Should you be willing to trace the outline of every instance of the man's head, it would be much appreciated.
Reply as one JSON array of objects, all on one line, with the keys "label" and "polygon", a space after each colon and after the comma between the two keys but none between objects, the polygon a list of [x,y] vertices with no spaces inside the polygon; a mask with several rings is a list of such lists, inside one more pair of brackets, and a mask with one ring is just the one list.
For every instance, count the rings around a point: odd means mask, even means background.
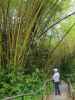
[{"label": "man's head", "polygon": [[53,70],[54,72],[58,72],[58,68],[54,68]]}]

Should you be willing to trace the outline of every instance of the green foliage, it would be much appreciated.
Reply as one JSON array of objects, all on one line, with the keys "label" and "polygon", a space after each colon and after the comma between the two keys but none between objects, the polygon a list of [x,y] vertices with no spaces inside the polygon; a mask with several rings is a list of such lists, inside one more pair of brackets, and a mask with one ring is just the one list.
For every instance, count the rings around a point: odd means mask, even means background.
[{"label": "green foliage", "polygon": [[[3,98],[8,96],[12,96],[23,93],[30,93],[34,92],[35,95],[42,95],[42,93],[46,93],[45,88],[42,90],[41,89],[38,93],[37,91],[42,88],[42,87],[44,83],[45,79],[44,75],[45,77],[44,72],[41,77],[41,71],[40,73],[37,69],[37,71],[32,73],[32,75],[25,75],[21,73],[20,72],[15,75],[15,73],[13,76],[13,73],[5,74],[5,77],[3,72],[1,73],[0,74],[0,98]],[[50,91],[52,87],[50,87],[50,90],[48,89],[49,93]],[[48,87],[51,85],[49,83],[49,86]]]},{"label": "green foliage", "polygon": [[[72,64],[75,64],[75,56],[72,58],[70,58],[69,53],[71,56],[75,53],[71,54],[72,51],[74,51],[75,43],[75,37],[74,30],[75,32],[75,27],[71,30],[69,35],[64,39],[63,40],[61,44],[56,48],[55,47],[60,41],[64,35],[65,33],[73,23],[75,20],[74,16],[69,18],[65,21],[63,21],[54,27],[54,26],[49,30],[50,34],[50,36],[47,35],[45,31],[54,23],[58,21],[57,20],[61,18],[63,13],[67,13],[70,5],[70,1],[69,3],[68,0],[28,0],[27,1],[23,0],[4,0],[6,1],[0,0],[0,48],[0,98],[2,98],[23,93],[30,93],[35,92],[40,88],[43,86],[44,82],[51,74],[51,69],[52,69],[54,65],[59,66],[62,77],[63,78],[67,78],[66,75],[68,74],[72,74],[75,68],[74,66],[71,67]],[[52,92],[52,84],[48,82],[47,88],[37,93],[37,95],[48,94],[51,90]],[[54,49],[53,53],[50,52]],[[73,79],[74,81],[74,75],[73,77],[72,81]],[[73,60],[73,62],[71,61],[69,60]],[[49,76],[46,74],[50,74]]]}]

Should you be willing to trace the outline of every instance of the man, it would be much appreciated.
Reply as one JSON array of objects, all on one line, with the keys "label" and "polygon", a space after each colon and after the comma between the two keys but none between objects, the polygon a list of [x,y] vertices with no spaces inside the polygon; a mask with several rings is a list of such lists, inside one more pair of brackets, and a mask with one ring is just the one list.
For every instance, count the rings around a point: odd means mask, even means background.
[{"label": "man", "polygon": [[57,68],[56,68],[52,71],[54,71],[54,73],[52,77],[53,83],[54,81],[55,89],[55,95],[60,95],[60,90],[59,86],[60,82],[60,73],[59,73]]}]

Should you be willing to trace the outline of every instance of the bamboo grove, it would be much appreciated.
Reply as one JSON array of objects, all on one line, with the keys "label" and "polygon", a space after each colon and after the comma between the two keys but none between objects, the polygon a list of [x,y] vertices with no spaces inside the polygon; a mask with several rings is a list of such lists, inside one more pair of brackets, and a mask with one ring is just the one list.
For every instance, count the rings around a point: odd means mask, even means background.
[{"label": "bamboo grove", "polygon": [[[47,31],[51,29],[52,33],[55,29],[56,32],[56,28],[54,28],[55,25],[61,22],[71,16],[75,14],[75,12],[72,13],[67,15],[62,18],[60,18],[60,17],[64,10],[68,9],[70,1],[69,3],[67,0],[63,1],[59,0],[24,0],[5,0],[5,2],[2,0],[0,0],[0,60],[1,70],[8,70],[13,69],[13,72],[20,68],[21,69],[25,69],[25,66],[27,66],[28,60],[29,55],[31,55],[34,49],[40,47],[39,44],[45,38]],[[54,48],[52,50],[52,47],[50,46],[47,57],[47,61],[49,61],[43,66],[47,67],[48,62],[50,62],[51,53],[55,51],[55,50],[63,40],[65,38],[66,34],[68,34],[70,30],[71,30],[74,25],[70,27],[70,29],[66,30],[68,31],[64,33],[62,38]],[[50,40],[51,43],[52,39],[52,37]]]},{"label": "bamboo grove", "polygon": [[16,66],[21,66],[25,65],[27,56],[29,53],[31,48],[35,43],[37,39],[38,41],[39,36],[44,32],[49,25],[51,25],[56,18],[55,17],[57,12],[60,12],[62,8],[60,6],[61,2],[58,2],[58,0],[53,1],[51,0],[26,0],[28,1],[20,0],[16,1],[12,0],[4,0],[6,1],[0,0],[0,64],[6,68],[8,68],[8,66],[13,65],[14,68],[13,68],[15,72]]}]

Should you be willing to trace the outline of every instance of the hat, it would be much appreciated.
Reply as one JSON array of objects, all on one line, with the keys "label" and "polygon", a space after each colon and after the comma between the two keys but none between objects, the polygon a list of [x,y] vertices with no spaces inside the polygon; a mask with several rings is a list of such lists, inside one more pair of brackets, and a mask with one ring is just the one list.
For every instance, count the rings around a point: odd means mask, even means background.
[{"label": "hat", "polygon": [[59,70],[56,68],[54,68],[53,71],[56,72]]}]

